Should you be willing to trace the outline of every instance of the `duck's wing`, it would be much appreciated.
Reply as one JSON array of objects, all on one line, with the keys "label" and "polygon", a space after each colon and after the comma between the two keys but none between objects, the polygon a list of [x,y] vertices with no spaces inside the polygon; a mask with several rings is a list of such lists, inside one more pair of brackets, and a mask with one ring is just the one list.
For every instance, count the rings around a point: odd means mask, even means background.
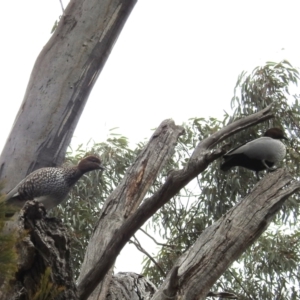
[{"label": "duck's wing", "polygon": [[234,154],[237,154],[242,152],[243,150],[243,146],[244,146],[250,142],[246,142],[234,148],[229,150],[229,151],[225,153],[223,157],[226,159],[227,158]]},{"label": "duck's wing", "polygon": [[264,151],[262,150],[266,149],[267,145],[269,145],[273,148],[274,139],[267,137],[261,137],[259,138],[243,144],[227,152],[224,156],[224,158],[229,157],[233,155],[240,154],[244,154],[251,158],[263,159],[264,157]]}]

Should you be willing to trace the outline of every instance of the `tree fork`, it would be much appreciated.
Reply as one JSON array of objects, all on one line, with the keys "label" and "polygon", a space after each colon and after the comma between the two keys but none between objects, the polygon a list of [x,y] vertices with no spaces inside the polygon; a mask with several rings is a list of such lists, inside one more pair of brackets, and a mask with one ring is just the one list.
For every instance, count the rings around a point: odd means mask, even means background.
[{"label": "tree fork", "polygon": [[[270,106],[256,113],[242,119],[238,120],[222,129],[209,137],[199,142],[194,151],[188,164],[184,169],[174,171],[167,177],[166,181],[152,196],[147,199],[138,207],[139,204],[142,199],[137,197],[129,201],[124,196],[130,194],[145,195],[145,190],[135,193],[129,193],[131,185],[125,182],[131,182],[140,176],[134,175],[133,170],[138,174],[141,172],[135,162],[129,169],[123,180],[107,200],[101,212],[98,223],[88,246],[83,264],[81,273],[78,280],[78,291],[81,299],[87,299],[92,291],[97,287],[97,294],[99,294],[101,289],[108,286],[109,278],[109,271],[112,267],[117,256],[123,247],[133,234],[161,207],[166,203],[184,187],[189,182],[208,167],[211,162],[220,157],[227,151],[223,148],[214,150],[209,150],[214,146],[236,132],[274,117]],[[158,138],[164,141],[167,137],[171,136],[169,131],[176,133],[173,137],[173,144],[182,132],[171,120],[166,120],[159,127],[153,135],[147,146],[154,151],[144,150],[149,151],[149,155],[153,155],[153,151],[159,152],[150,144]],[[126,208],[125,202],[130,203],[130,207],[135,208],[129,213]],[[137,161],[145,161],[142,152],[137,159]],[[106,276],[105,282],[96,287]],[[104,289],[102,295],[103,300],[107,289]],[[157,167],[153,165],[154,169],[153,172],[157,173]],[[171,143],[169,153],[173,151],[173,147]],[[138,201],[138,204],[134,204],[133,201]],[[140,185],[142,188],[146,185]],[[161,145],[160,141],[157,145]]]}]

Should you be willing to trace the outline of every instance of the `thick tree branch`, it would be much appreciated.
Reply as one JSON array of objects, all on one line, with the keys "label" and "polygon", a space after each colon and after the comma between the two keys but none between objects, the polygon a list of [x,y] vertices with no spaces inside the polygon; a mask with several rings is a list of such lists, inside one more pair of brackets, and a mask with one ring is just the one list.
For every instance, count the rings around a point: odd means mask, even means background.
[{"label": "thick tree branch", "polygon": [[[133,170],[137,170],[138,174],[140,168],[134,164],[128,171],[123,180],[107,201],[102,211],[100,218],[88,248],[97,248],[97,253],[91,249],[87,249],[83,270],[80,275],[78,288],[81,299],[86,299],[90,293],[105,276],[113,264],[116,257],[129,239],[144,223],[148,219],[161,207],[180,191],[183,187],[200,173],[206,169],[210,163],[221,156],[225,153],[225,149],[220,149],[209,151],[209,149],[229,136],[245,128],[274,117],[269,106],[267,108],[254,114],[237,121],[225,127],[218,132],[200,142],[197,147],[185,169],[171,172],[166,181],[157,192],[143,202],[143,204],[137,209],[139,203],[143,199],[139,198],[136,204],[134,199],[130,200],[136,193],[145,195],[147,189],[142,189],[142,192],[134,188],[135,193],[130,192],[132,182],[139,182]],[[155,137],[161,138],[159,133],[155,132],[149,143],[144,151],[148,151]],[[154,161],[151,169],[156,175],[158,170]],[[143,161],[143,153],[141,153],[137,159]],[[158,128],[159,132],[163,132],[161,128],[166,121]],[[153,153],[151,150],[149,153],[149,162]],[[168,160],[159,160],[159,164],[164,163]],[[113,230],[110,229],[112,222],[115,226]],[[123,198],[127,194],[132,196],[129,198]],[[169,153],[173,151],[174,147],[170,147]],[[126,201],[130,201],[130,206],[126,205]],[[161,150],[154,150],[159,154]],[[105,244],[105,251],[102,249]],[[165,154],[169,151],[164,150]],[[168,131],[169,127],[164,130]],[[153,176],[150,181],[154,180]],[[141,176],[137,176],[142,180]],[[179,134],[175,136],[178,138]]]},{"label": "thick tree branch", "polygon": [[154,296],[152,300],[163,299],[164,290],[169,283],[173,269],[179,267],[178,275],[180,284],[178,288],[178,294],[184,300],[205,299],[211,287],[219,277],[267,228],[274,216],[288,197],[300,189],[300,183],[293,180],[289,173],[285,169],[280,169],[275,172],[267,175],[256,185],[250,194],[233,208],[227,212],[224,216],[203,232],[193,246],[183,255],[178,259],[173,268],[169,273],[166,280]]},{"label": "thick tree branch", "polygon": [[[167,161],[172,157],[178,138],[183,132],[183,128],[175,125],[172,120],[166,120],[157,128],[146,147],[141,152],[131,167],[129,167],[125,176],[119,185],[108,198],[102,209],[99,220],[88,246],[80,275],[78,280],[81,299],[86,299],[108,272],[125,243],[128,242],[132,235],[132,230],[127,234],[126,230],[121,232],[119,231],[123,223],[130,219],[132,215],[136,210],[160,171]],[[106,264],[97,275],[93,273],[96,277],[91,276],[90,270],[94,270],[98,259],[105,256]],[[109,273],[106,281],[93,292],[99,296],[99,292],[104,298],[109,284]],[[107,247],[112,241],[115,237],[122,246],[107,249]],[[121,234],[116,236],[117,231]],[[140,227],[139,225],[135,231]]]},{"label": "thick tree branch", "polygon": [[199,159],[200,155],[204,152],[212,148],[217,144],[228,138],[230,136],[240,131],[275,117],[272,111],[271,112],[272,105],[269,105],[261,111],[238,120],[228,125],[217,132],[208,137],[200,143],[197,146],[191,158],[192,159],[196,158]]}]

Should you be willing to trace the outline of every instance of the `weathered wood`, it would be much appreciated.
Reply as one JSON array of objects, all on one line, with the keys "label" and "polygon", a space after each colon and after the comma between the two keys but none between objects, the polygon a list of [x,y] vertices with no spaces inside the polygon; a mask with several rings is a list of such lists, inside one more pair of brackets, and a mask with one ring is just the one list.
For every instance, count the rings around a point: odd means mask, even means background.
[{"label": "weathered wood", "polygon": [[293,180],[289,173],[285,169],[280,169],[275,172],[267,175],[257,184],[249,195],[230,210],[221,218],[203,232],[192,247],[178,259],[173,268],[169,273],[163,284],[152,298],[153,300],[164,299],[164,290],[170,286],[173,270],[179,267],[177,293],[178,298],[184,300],[194,300],[205,299],[211,287],[224,272],[255,240],[265,231],[275,215],[288,197],[300,189],[300,183]]},{"label": "weathered wood", "polygon": [[[54,33],[39,55],[32,71],[23,102],[20,108],[7,141],[0,158],[0,178],[5,181],[5,191],[8,191],[34,170],[46,166],[56,166],[62,163],[74,131],[94,84],[98,77],[125,23],[137,0],[72,0],[67,7]],[[99,108],[99,119],[103,112]]]},{"label": "weathered wood", "polygon": [[[105,299],[110,280],[111,275],[108,271],[113,265],[116,258],[123,247],[132,235],[132,231],[126,232],[126,230],[120,231],[121,227],[126,221],[137,209],[147,192],[149,188],[153,183],[159,172],[172,155],[179,136],[183,133],[183,128],[175,125],[172,120],[166,120],[158,127],[148,143],[138,156],[133,164],[129,169],[119,185],[106,201],[100,215],[98,223],[90,240],[85,256],[80,275],[78,279],[79,286],[78,287],[80,299],[87,299],[99,282],[106,276],[106,280],[91,294],[91,299]],[[100,270],[95,264],[101,257],[105,257],[101,260],[106,266],[101,269],[101,275],[91,276],[89,272],[91,269],[95,271]],[[107,248],[109,244],[117,240],[119,242],[118,246]],[[134,229],[138,230],[139,226]]]},{"label": "weathered wood", "polygon": [[138,300],[142,299],[146,300],[150,300],[157,289],[152,282],[151,282],[146,278],[140,275],[135,273],[129,272],[123,273],[123,272],[112,276],[112,280],[110,284],[109,291],[108,296],[107,294],[106,300]]},{"label": "weathered wood", "polygon": [[272,105],[270,105],[265,108],[253,114],[240,119],[235,121],[208,137],[200,143],[198,144],[193,153],[191,159],[192,160],[196,159],[197,160],[208,150],[213,148],[219,143],[224,140],[236,133],[240,131],[260,123],[269,119],[274,118],[274,114],[272,111]]},{"label": "weathered wood", "polygon": [[[97,225],[88,247],[80,276],[78,281],[79,285],[78,287],[80,299],[87,299],[88,295],[106,275],[109,276],[108,271],[112,266],[118,254],[129,239],[152,215],[175,195],[189,182],[208,167],[210,163],[221,156],[225,153],[225,149],[218,149],[211,151],[211,147],[237,131],[236,127],[240,130],[248,126],[264,121],[273,117],[270,107],[252,115],[237,121],[226,127],[200,142],[195,149],[196,155],[193,154],[185,169],[171,172],[166,181],[151,197],[145,200],[135,212],[135,210],[142,199],[137,197],[130,200],[126,199],[127,195],[145,195],[147,186],[141,184],[142,191],[138,191],[138,185],[133,182],[135,181],[139,182],[140,174],[143,174],[143,165],[140,166],[135,164],[131,167],[118,187],[109,198],[105,204],[100,216],[99,221]],[[105,281],[100,284],[94,294],[100,295],[97,299],[105,299],[108,283],[110,279],[107,276]],[[159,137],[157,131],[153,136],[148,145],[151,145],[155,136]],[[153,165],[153,172],[157,172],[157,166]],[[137,188],[136,192],[131,192],[132,187]],[[173,148],[172,146],[168,151],[170,152]],[[130,206],[124,204],[129,202]],[[160,128],[159,132],[164,133]],[[160,141],[159,145],[164,144]],[[137,161],[142,160],[139,157]],[[177,132],[177,136],[181,133]],[[134,203],[138,200],[137,204]]]},{"label": "weathered wood", "polygon": [[40,292],[46,299],[68,300],[74,300],[78,299],[76,286],[72,267],[70,243],[71,239],[68,232],[61,221],[53,218],[49,218],[45,217],[45,211],[41,204],[33,201],[28,201],[22,210],[18,220],[19,231],[18,229],[19,238],[16,247],[18,257],[18,270],[15,279],[10,281],[10,289],[3,289],[0,295],[0,300],[17,299],[31,299]]}]

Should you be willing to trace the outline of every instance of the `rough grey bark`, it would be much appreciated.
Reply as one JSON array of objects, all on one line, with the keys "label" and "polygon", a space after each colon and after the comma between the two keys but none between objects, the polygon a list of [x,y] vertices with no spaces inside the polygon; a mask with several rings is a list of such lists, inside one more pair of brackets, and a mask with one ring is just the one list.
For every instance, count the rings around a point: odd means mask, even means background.
[{"label": "rough grey bark", "polygon": [[129,272],[123,273],[123,272],[112,276],[112,280],[109,287],[109,291],[106,297],[106,300],[139,300],[141,299],[146,300],[150,300],[156,291],[157,290],[153,283],[146,278],[140,275],[135,273]]},{"label": "rough grey bark", "polygon": [[[137,209],[161,169],[173,154],[178,138],[183,132],[183,128],[175,125],[172,120],[166,120],[158,127],[150,139],[148,143],[138,156],[132,166],[128,169],[126,174],[118,186],[108,198],[105,203],[100,214],[98,223],[90,240],[85,256],[80,275],[78,279],[78,287],[80,299],[87,299],[90,295],[90,299],[105,299],[111,278],[112,267],[117,256],[123,247],[133,234],[133,231],[119,230],[123,225]],[[106,266],[100,268],[94,265],[101,256],[101,262]],[[94,276],[90,276],[91,268],[98,273]],[[110,246],[113,241],[117,241],[117,245]],[[101,283],[91,295],[91,293],[101,281]],[[138,230],[139,226],[134,229]]]},{"label": "rough grey bark", "polygon": [[63,300],[78,299],[71,260],[70,237],[63,223],[59,220],[45,217],[45,209],[37,202],[30,201],[25,204],[18,219],[18,231],[19,237],[16,245],[16,249],[18,256],[17,272],[14,281],[10,281],[9,289],[1,288],[0,300],[17,299],[32,299],[40,292],[44,299],[52,299]]},{"label": "rough grey bark", "polygon": [[60,165],[65,157],[65,153],[89,95],[109,55],[116,40],[137,0],[71,0],[64,13],[54,33],[39,55],[32,71],[23,102],[20,108],[7,141],[0,158],[0,178],[5,180],[5,192],[9,191],[29,173],[41,167]]},{"label": "rough grey bark", "polygon": [[201,234],[193,246],[179,258],[170,272],[162,285],[152,298],[153,300],[174,298],[185,300],[196,300],[205,299],[211,287],[225,270],[266,230],[273,218],[287,198],[300,189],[300,182],[294,181],[290,174],[284,169],[280,169],[275,172],[267,175],[255,186],[251,193],[230,210],[221,218]]}]

